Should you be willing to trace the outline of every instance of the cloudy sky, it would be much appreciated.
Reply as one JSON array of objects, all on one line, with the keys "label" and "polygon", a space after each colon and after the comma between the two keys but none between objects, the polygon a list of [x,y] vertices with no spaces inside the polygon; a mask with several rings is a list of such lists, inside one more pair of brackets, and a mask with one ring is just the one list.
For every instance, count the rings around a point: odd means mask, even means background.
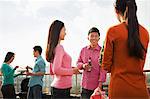
[{"label": "cloudy sky", "polygon": [[[114,0],[0,0],[0,64],[2,64],[5,56],[8,51],[12,51],[16,53],[16,58],[12,64],[13,66],[18,65],[24,67],[28,65],[32,67],[34,65],[33,48],[36,45],[40,45],[43,49],[43,53],[42,55],[45,59],[45,50],[46,46],[49,27],[52,22],[57,19],[64,22],[67,30],[67,34],[63,43],[65,50],[72,56],[73,60],[73,66],[75,66],[76,60],[79,55],[81,48],[89,44],[87,37],[87,33],[90,28],[94,26],[100,30],[101,34],[101,38],[99,43],[100,45],[105,38],[106,33],[109,27],[119,23],[116,18],[113,6]],[[150,33],[150,14],[148,10],[150,7],[150,0],[136,0],[138,7],[138,15],[139,23],[146,27]],[[150,47],[148,57],[146,63],[146,69],[150,69]]]}]

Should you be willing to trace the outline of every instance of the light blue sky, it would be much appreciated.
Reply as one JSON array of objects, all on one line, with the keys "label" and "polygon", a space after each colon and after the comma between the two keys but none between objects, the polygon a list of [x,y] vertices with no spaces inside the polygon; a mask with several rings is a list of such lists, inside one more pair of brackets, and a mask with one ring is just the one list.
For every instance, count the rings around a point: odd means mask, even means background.
[{"label": "light blue sky", "polygon": [[[56,19],[60,20],[64,22],[67,30],[67,34],[63,43],[65,50],[72,56],[73,60],[73,66],[75,66],[76,61],[82,47],[86,46],[89,43],[87,39],[87,32],[91,27],[95,26],[99,29],[101,33],[101,37],[100,44],[105,39],[105,35],[109,27],[119,23],[116,18],[113,6],[114,0],[0,0],[0,65],[3,62],[5,55],[8,51],[12,51],[16,53],[16,57],[12,65],[26,66],[27,65],[34,66],[34,58],[32,53],[33,51],[33,46],[38,45],[42,46],[43,50],[42,56],[45,58],[45,50],[46,46],[49,27],[52,21]],[[150,9],[150,0],[136,0],[138,7],[138,15],[139,23],[146,27],[150,33],[150,14],[148,10]],[[149,53],[148,57],[149,61],[146,61],[146,69],[150,69],[150,47],[149,49]]]}]

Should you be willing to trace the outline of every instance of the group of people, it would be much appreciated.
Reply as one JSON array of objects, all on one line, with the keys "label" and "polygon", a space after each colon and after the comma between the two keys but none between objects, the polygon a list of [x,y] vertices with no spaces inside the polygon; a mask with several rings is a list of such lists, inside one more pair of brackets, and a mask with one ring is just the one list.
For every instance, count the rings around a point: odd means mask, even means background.
[{"label": "group of people", "polygon": [[[82,77],[82,82],[81,87],[82,85],[82,90],[81,97],[84,99],[89,99],[92,94],[97,87],[101,88],[102,87],[102,83],[105,82],[106,78],[106,71],[101,69],[99,63],[99,55],[101,48],[98,44],[98,42],[100,38],[100,33],[98,29],[94,27],[89,30],[88,35],[88,40],[90,41],[90,45],[87,46],[82,49],[79,56],[77,63],[77,66],[72,66],[71,63],[71,58],[64,49],[62,45],[60,44],[62,39],[63,41],[64,39],[66,34],[65,30],[65,26],[64,23],[58,20],[55,20],[51,25],[49,30],[49,34],[48,38],[46,54],[46,60],[51,63],[50,67],[51,75],[54,75],[54,78],[51,84],[51,91],[52,97],[53,99],[62,98],[66,98],[66,99],[70,97],[70,90],[72,86],[72,75],[74,74],[78,74],[79,72],[79,70],[83,70]],[[90,61],[92,63],[89,63],[89,59]],[[90,66],[91,64],[91,68]]]},{"label": "group of people", "polygon": [[[26,71],[26,75],[29,76],[31,76],[28,84],[29,88],[28,90],[27,99],[41,99],[42,95],[42,87],[43,83],[42,79],[45,73],[45,70],[46,64],[44,60],[41,55],[42,51],[42,50],[41,46],[34,46],[33,49],[33,54],[35,58],[36,56],[35,64],[33,70],[33,72]],[[2,87],[1,89],[3,96],[4,99],[16,99],[16,95],[14,85],[14,78],[22,74],[23,72],[20,73],[16,75],[15,73],[14,75],[15,70],[20,67],[18,66],[17,66],[14,68],[12,68],[10,64],[12,63],[15,57],[15,53],[11,52],[8,52],[5,57],[4,62],[2,65],[1,70],[3,76]]]},{"label": "group of people", "polygon": [[[135,0],[116,0],[115,7],[115,11],[118,19],[120,23],[117,25],[110,27],[106,35],[105,43],[104,44],[103,55],[100,55],[101,48],[98,43],[100,39],[100,34],[99,30],[95,27],[91,28],[88,33],[88,39],[91,44],[83,48],[80,53],[79,57],[77,61],[77,66],[72,66],[70,61],[72,61],[70,56],[64,49],[63,45],[61,45],[61,41],[65,39],[66,32],[65,31],[66,29],[64,24],[62,21],[56,20],[50,25],[49,31],[46,52],[46,59],[50,64],[50,74],[53,75],[53,80],[51,84],[51,91],[52,99],[70,99],[70,90],[72,87],[72,74],[78,74],[79,70],[83,70],[82,75],[81,88],[82,86],[81,99],[90,99],[90,97],[96,88],[102,89],[102,85],[106,80],[106,76],[107,72],[111,73],[109,88],[108,94],[110,99],[149,99],[150,96],[146,87],[146,83],[145,76],[143,73],[143,69],[145,61],[149,40],[149,36],[147,30],[142,26],[138,22],[137,15],[136,17],[137,6]],[[45,72],[45,63],[41,56],[42,51],[40,46],[36,46],[34,49],[34,56],[37,57],[33,71],[33,73],[26,73],[31,76],[29,83],[29,87],[28,98],[37,99],[41,98],[42,83],[42,79]],[[6,88],[9,88],[10,93],[14,94],[14,89],[13,85],[14,83],[13,79],[14,71],[19,67],[15,67],[14,69],[10,68],[9,64],[13,61],[14,57],[14,53],[9,52],[6,57],[2,66],[1,70],[3,74],[4,78],[2,88],[2,92],[5,98],[9,94],[5,92]],[[100,56],[104,56],[102,57],[101,66],[99,60]]]}]

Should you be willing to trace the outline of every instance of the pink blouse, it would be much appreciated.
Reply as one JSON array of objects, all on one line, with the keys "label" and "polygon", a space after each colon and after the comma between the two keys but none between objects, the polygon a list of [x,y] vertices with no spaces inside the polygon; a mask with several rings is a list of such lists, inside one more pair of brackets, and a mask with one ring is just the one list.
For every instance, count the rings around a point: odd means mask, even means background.
[{"label": "pink blouse", "polygon": [[59,44],[58,44],[55,49],[55,54],[53,63],[50,65],[50,74],[53,74],[54,78],[51,84],[51,86],[57,88],[62,89],[71,88],[72,86],[72,80],[73,70],[71,66],[71,61],[72,61],[70,56],[65,52],[63,46]]}]

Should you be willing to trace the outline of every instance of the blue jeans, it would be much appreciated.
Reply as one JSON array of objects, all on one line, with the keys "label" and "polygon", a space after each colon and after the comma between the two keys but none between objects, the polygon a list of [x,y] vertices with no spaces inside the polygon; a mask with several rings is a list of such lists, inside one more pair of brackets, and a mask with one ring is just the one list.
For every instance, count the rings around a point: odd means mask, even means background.
[{"label": "blue jeans", "polygon": [[27,98],[28,99],[42,99],[42,86],[38,85],[36,85],[32,87],[29,87]]}]

